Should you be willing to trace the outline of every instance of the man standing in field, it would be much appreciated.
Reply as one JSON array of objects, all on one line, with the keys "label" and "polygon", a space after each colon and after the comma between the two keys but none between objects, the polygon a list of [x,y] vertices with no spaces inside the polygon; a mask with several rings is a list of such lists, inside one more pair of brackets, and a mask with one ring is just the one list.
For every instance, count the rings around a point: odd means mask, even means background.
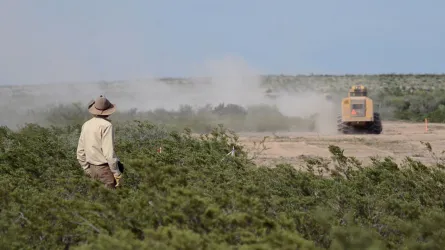
[{"label": "man standing in field", "polygon": [[88,106],[88,110],[94,116],[83,124],[77,147],[77,159],[86,174],[92,178],[101,181],[108,188],[114,189],[115,187],[119,186],[123,169],[119,169],[119,161],[114,150],[114,135],[113,126],[108,118],[112,114],[116,111],[116,105],[111,103],[109,100],[101,95],[94,102],[90,102]]}]

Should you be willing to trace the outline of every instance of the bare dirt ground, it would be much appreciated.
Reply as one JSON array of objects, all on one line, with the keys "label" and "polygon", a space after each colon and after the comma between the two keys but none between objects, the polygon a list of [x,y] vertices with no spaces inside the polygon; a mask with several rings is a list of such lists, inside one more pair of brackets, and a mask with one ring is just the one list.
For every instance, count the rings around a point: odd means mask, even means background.
[{"label": "bare dirt ground", "polygon": [[[265,165],[281,163],[289,163],[297,167],[304,166],[304,158],[308,156],[317,156],[325,158],[330,158],[331,154],[328,150],[328,145],[336,145],[343,149],[345,156],[354,156],[366,165],[370,161],[370,157],[377,156],[381,158],[388,156],[392,157],[399,164],[408,156],[415,160],[428,164],[436,162],[431,155],[421,143],[421,141],[430,143],[434,151],[438,156],[442,156],[441,152],[445,150],[445,124],[428,124],[428,131],[426,132],[424,123],[388,122],[383,122],[383,132],[379,135],[353,135],[331,134],[305,133],[292,133],[288,132],[272,133],[239,133],[241,143],[251,152],[257,152],[262,148],[257,145],[266,136],[268,136],[264,144],[268,148],[255,158],[257,164]],[[254,141],[257,144],[255,150]]]}]

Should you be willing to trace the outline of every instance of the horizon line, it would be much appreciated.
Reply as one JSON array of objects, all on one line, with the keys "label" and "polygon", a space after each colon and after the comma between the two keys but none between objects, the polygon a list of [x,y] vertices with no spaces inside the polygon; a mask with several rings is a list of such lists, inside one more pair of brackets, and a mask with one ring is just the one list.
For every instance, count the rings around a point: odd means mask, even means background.
[{"label": "horizon line", "polygon": [[[198,79],[208,78],[206,79],[216,78],[213,76],[159,76],[157,77],[150,77],[131,79],[100,80],[71,81],[65,81],[51,82],[39,83],[17,84],[0,84],[1,87],[13,87],[28,86],[43,85],[66,84],[93,84],[108,83],[129,82],[151,80],[165,81],[172,80],[182,80]],[[340,74],[317,73],[295,74],[273,73],[275,74],[251,74],[252,76],[267,77],[333,77],[368,77],[391,76],[445,76],[445,72],[443,73],[389,73],[348,73]]]}]

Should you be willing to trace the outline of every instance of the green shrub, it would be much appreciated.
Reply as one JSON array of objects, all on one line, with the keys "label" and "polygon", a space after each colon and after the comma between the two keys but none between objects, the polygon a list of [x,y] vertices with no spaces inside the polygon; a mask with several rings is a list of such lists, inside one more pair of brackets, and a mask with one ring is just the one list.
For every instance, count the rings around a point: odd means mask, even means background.
[{"label": "green shrub", "polygon": [[[0,129],[0,238],[4,247],[10,249],[69,249],[139,249],[143,248],[166,249],[441,249],[445,242],[442,235],[445,230],[445,195],[443,191],[445,176],[441,165],[427,167],[408,158],[404,165],[398,166],[389,158],[377,160],[369,167],[361,166],[354,158],[344,157],[341,148],[330,146],[334,164],[330,178],[322,177],[317,169],[324,167],[314,159],[308,159],[309,171],[297,170],[289,165],[278,165],[273,168],[255,166],[248,158],[236,135],[220,126],[199,138],[193,137],[190,130],[179,133],[145,122],[135,121],[117,125],[117,153],[126,166],[124,187],[116,190],[107,190],[100,184],[84,176],[75,158],[75,153],[80,125],[45,128],[30,123],[16,132],[4,127]],[[155,151],[160,145],[163,149],[162,154]],[[227,155],[233,148],[236,156]]]},{"label": "green shrub", "polygon": [[[315,120],[311,117],[291,117],[283,115],[276,106],[262,105],[253,105],[245,108],[241,106],[233,104],[221,104],[214,107],[209,105],[198,108],[194,108],[189,105],[181,105],[177,111],[173,110],[158,109],[150,111],[138,111],[134,109],[127,111],[119,111],[113,114],[113,121],[120,123],[124,123],[135,120],[147,122],[161,126],[170,131],[191,128],[196,132],[205,133],[211,132],[213,128],[221,124],[230,129],[236,131],[251,131],[255,132],[300,130],[309,131]],[[56,126],[61,127],[72,124],[80,124],[91,116],[85,107],[77,103],[69,105],[60,105],[49,109],[35,115],[39,118],[34,121],[43,126]]]},{"label": "green shrub", "polygon": [[[399,166],[390,158],[376,159],[368,166],[364,166],[354,158],[344,156],[342,150],[334,145],[329,146],[333,164],[328,166],[317,158],[307,158],[306,170],[297,170],[286,163],[271,167],[254,165],[238,142],[237,135],[226,128],[237,131],[271,131],[295,129],[312,130],[316,115],[308,117],[287,117],[272,106],[259,105],[244,108],[235,104],[225,104],[195,108],[186,105],[175,111],[160,109],[142,112],[135,109],[117,113],[112,118],[116,125],[116,152],[126,166],[123,188],[113,191],[107,190],[99,183],[84,176],[76,160],[75,152],[82,122],[90,116],[81,104],[55,106],[45,111],[30,112],[35,123],[22,125],[19,129],[0,127],[0,239],[4,249],[146,249],[430,249],[442,249],[445,242],[445,194],[443,190],[445,183],[444,165],[428,144],[427,148],[438,163],[429,167],[408,158]],[[334,94],[334,99],[339,100],[350,86],[362,82],[373,90],[371,98],[382,105],[383,118],[420,121],[427,117],[432,122],[445,122],[444,77],[431,75],[381,75],[377,76],[363,76],[267,77],[263,84],[272,89],[285,89],[298,92],[323,89]],[[188,128],[205,134],[196,138]],[[234,157],[228,154],[233,148],[236,152]],[[156,153],[161,146],[163,153]]]}]

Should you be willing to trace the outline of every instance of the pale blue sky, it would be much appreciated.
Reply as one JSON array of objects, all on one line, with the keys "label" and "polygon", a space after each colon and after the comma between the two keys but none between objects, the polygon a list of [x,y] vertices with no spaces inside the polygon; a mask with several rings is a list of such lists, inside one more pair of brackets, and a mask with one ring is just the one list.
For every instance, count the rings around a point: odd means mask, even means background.
[{"label": "pale blue sky", "polygon": [[444,73],[445,39],[445,1],[435,0],[336,0],[332,1],[264,0],[226,0],[222,1],[200,0],[127,0],[75,0],[0,0],[0,84],[40,83],[44,82],[125,79],[153,76],[186,76],[199,72],[199,67],[213,60],[222,60],[228,56],[236,57],[252,68],[263,74],[289,74],[324,73],[328,74],[383,73]]}]

